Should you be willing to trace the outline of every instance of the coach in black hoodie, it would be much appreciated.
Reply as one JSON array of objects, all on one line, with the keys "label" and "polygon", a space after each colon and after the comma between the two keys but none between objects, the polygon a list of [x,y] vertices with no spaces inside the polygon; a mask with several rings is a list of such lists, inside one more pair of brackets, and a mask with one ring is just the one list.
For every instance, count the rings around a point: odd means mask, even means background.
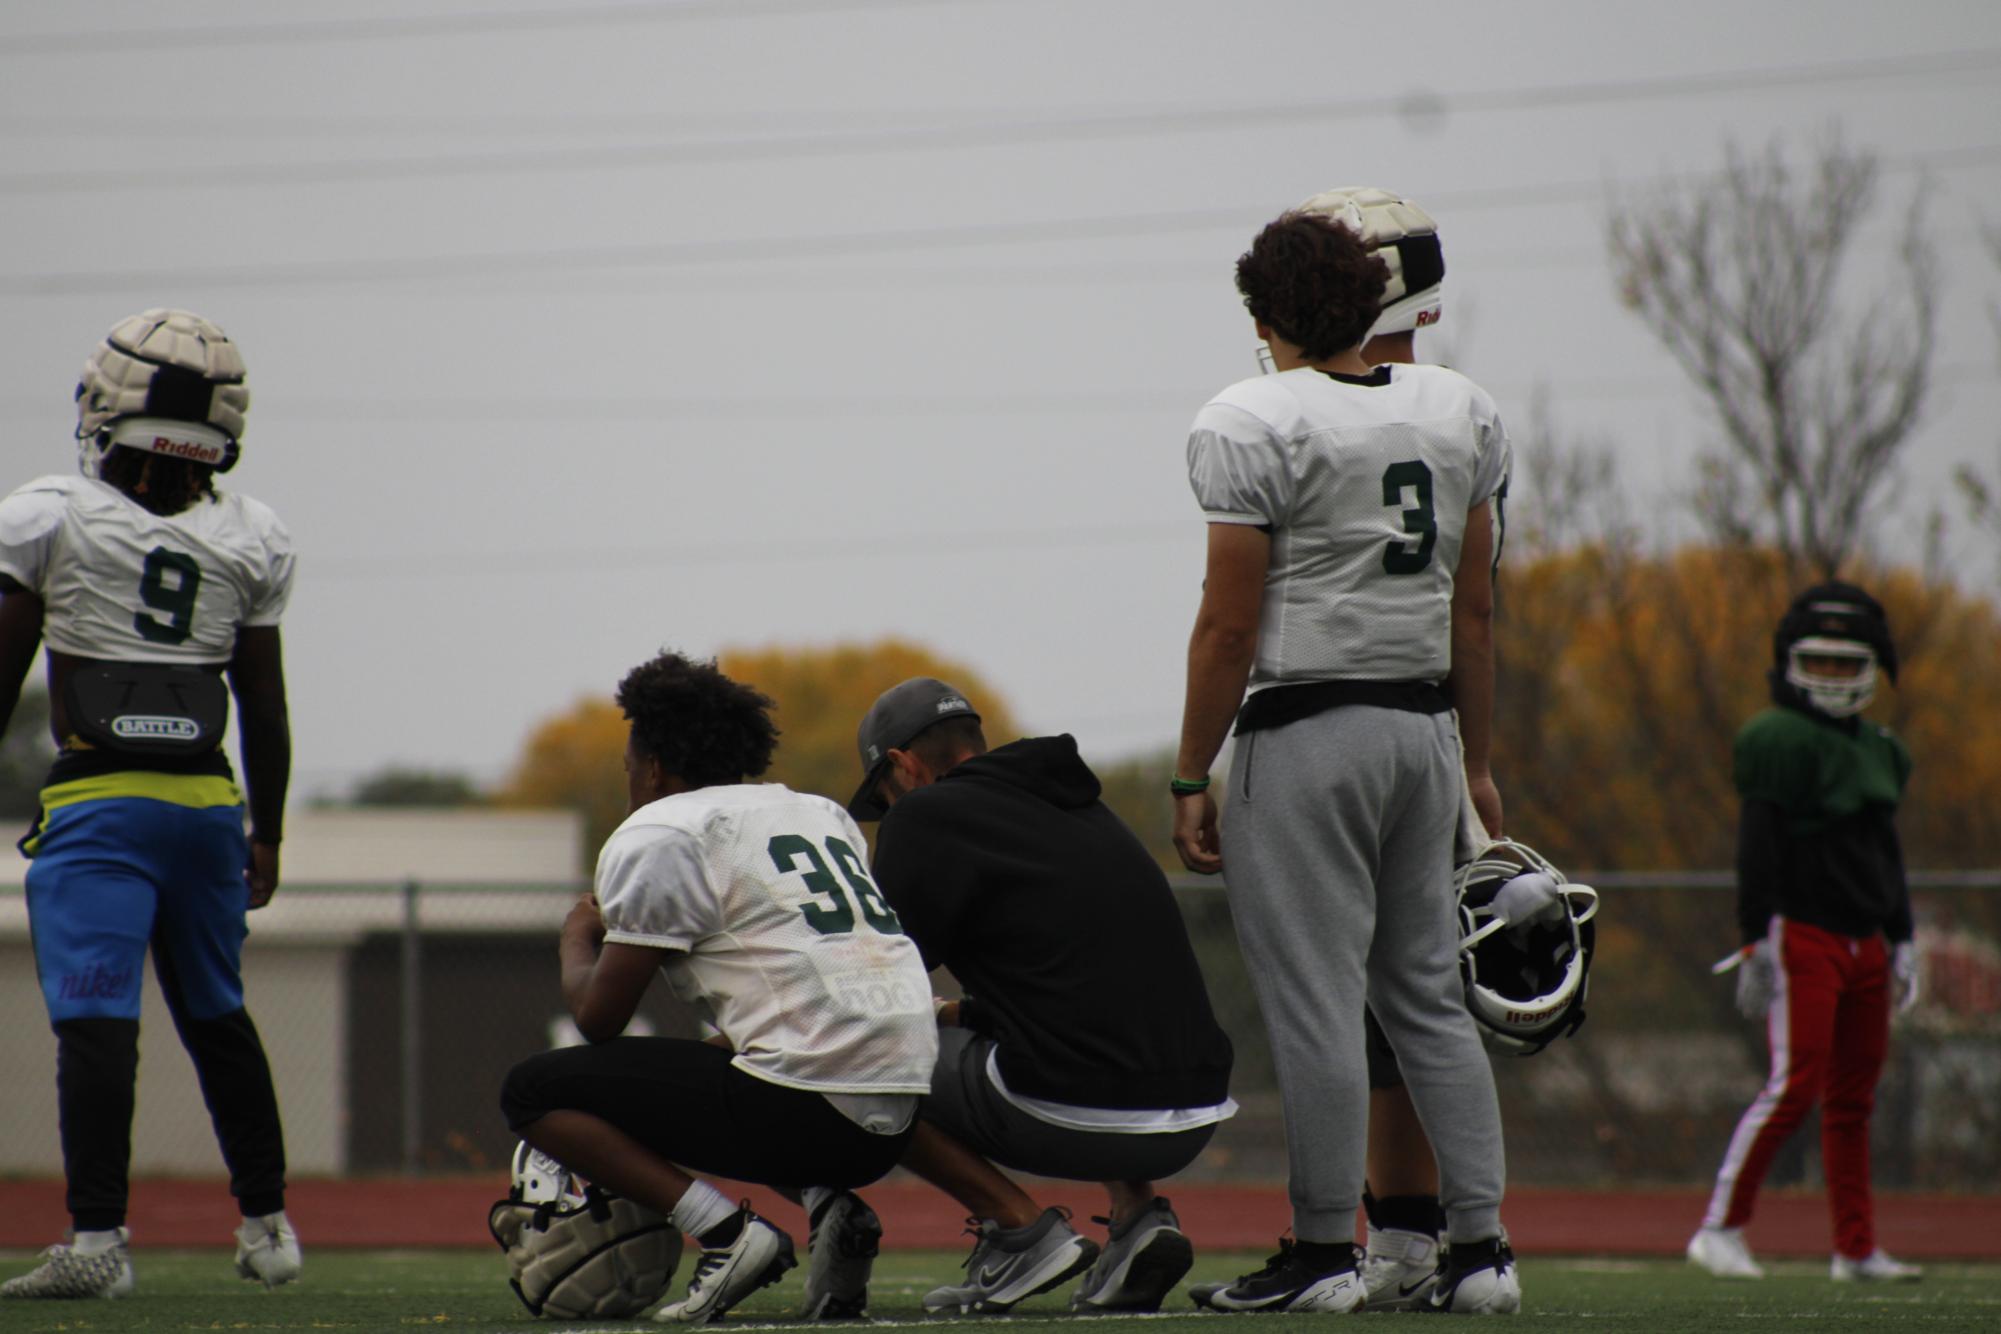
[{"label": "coach in black hoodie", "polygon": [[[1153,1309],[1192,1263],[1192,1249],[1153,1181],[1187,1168],[1236,1105],[1227,1097],[1232,1045],[1217,1023],[1180,913],[1161,868],[1100,797],[1101,787],[1069,735],[1024,739],[988,752],[977,714],[961,692],[937,680],[917,677],[883,694],[859,730],[864,779],[848,809],[859,819],[881,818],[873,869],[878,886],[931,969],[948,968],[966,993],[963,1001],[940,1002],[941,1056],[906,1165],[954,1196],[983,1222],[965,1284],[931,1294],[929,1308],[998,1311],[1084,1267],[1098,1248],[1072,1231],[1060,1210],[1044,1210],[994,1164],[1037,1175],[1104,1182],[1111,1200],[1110,1240],[1072,1302],[1079,1310]],[[1009,1271],[1034,1279],[1024,1291]]]}]

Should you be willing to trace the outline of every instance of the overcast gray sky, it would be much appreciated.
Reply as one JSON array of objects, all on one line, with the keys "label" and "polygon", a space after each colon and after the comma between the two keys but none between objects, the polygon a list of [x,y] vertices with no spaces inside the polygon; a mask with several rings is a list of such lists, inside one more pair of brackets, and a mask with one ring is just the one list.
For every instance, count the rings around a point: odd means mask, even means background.
[{"label": "overcast gray sky", "polygon": [[[1607,199],[1718,165],[1725,141],[1806,143],[1835,126],[1888,165],[1874,246],[1925,181],[1947,281],[1938,395],[1907,462],[1908,512],[1943,500],[1955,462],[1996,459],[2001,400],[1989,307],[2001,285],[1978,229],[2001,216],[2001,5],[1483,3],[1362,6],[1288,0],[979,0],[691,3],[26,3],[0,7],[0,482],[73,468],[71,386],[88,349],[116,319],[150,305],[187,305],[220,322],[244,347],[255,400],[234,485],[275,505],[304,553],[287,633],[301,794],[327,793],[390,761],[500,775],[532,723],[653,652],[908,637],[979,668],[1035,730],[1073,730],[1094,757],[1171,742],[1204,542],[1182,466],[1186,423],[1207,396],[1255,368],[1230,266],[1260,224],[1304,195],[1337,184],[1382,184],[1418,200],[1439,218],[1450,271],[1440,350],[1490,388],[1521,435],[1530,393],[1542,385],[1566,430],[1612,442],[1636,494],[1662,508],[1685,482],[1703,422],[1671,363],[1614,299],[1602,243]],[[1969,586],[1992,587],[1993,553],[1965,538]]]}]

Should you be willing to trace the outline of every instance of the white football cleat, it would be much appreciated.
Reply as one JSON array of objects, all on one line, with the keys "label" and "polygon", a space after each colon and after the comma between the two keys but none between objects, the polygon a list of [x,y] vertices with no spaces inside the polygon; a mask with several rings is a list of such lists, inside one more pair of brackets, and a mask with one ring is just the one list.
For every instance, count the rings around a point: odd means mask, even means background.
[{"label": "white football cleat", "polygon": [[1886,1252],[1879,1248],[1859,1260],[1836,1253],[1831,1259],[1831,1278],[1837,1281],[1916,1281],[1922,1277],[1922,1268],[1896,1260]]},{"label": "white football cleat", "polygon": [[1361,1266],[1368,1311],[1417,1309],[1425,1304],[1437,1279],[1440,1252],[1438,1238],[1429,1234],[1398,1229],[1378,1229],[1372,1226],[1368,1230],[1368,1247]]},{"label": "white football cleat", "polygon": [[0,1284],[0,1297],[27,1299],[122,1298],[132,1294],[135,1284],[128,1246],[129,1232],[120,1226],[117,1243],[109,1248],[86,1252],[69,1243],[45,1248],[41,1264],[31,1271]]},{"label": "white football cleat", "polygon": [[1764,1271],[1751,1255],[1740,1228],[1719,1228],[1703,1227],[1690,1239],[1686,1249],[1688,1259],[1715,1277],[1752,1280],[1764,1278]]},{"label": "white football cleat", "polygon": [[261,1282],[268,1290],[297,1279],[302,1271],[302,1256],[296,1235],[286,1215],[282,1212],[259,1217],[246,1217],[234,1234],[238,1243],[235,1261],[236,1271],[242,1279]]},{"label": "white football cleat", "polygon": [[1435,1313],[1470,1315],[1510,1315],[1520,1311],[1522,1295],[1515,1259],[1505,1233],[1499,1237],[1471,1243],[1454,1243],[1448,1248],[1423,1309]]}]

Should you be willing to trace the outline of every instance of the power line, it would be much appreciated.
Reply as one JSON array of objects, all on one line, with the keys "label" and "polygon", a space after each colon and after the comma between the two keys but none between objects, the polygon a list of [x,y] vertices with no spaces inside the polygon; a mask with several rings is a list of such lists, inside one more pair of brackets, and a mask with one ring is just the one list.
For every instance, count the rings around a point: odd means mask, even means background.
[{"label": "power line", "polygon": [[480,553],[462,551],[316,556],[312,562],[312,579],[336,581],[383,579],[486,577],[497,575],[577,574],[617,570],[682,569],[691,566],[765,564],[812,560],[906,557],[914,550],[924,550],[927,559],[1033,548],[1040,550],[1135,546],[1178,539],[1190,542],[1190,571],[1199,569],[1200,516],[1192,511],[1186,521],[1109,525],[1101,524],[953,533],[919,537],[904,534],[777,541],[762,539],[754,546],[705,542],[661,545],[557,549],[536,552],[511,549]]},{"label": "power line", "polygon": [[[1268,217],[1268,204],[1079,218],[989,222],[799,236],[616,245],[486,253],[304,261],[216,267],[0,275],[0,294],[25,297],[124,292],[136,287],[225,288],[395,283],[531,273],[565,273],[907,254],[916,251],[1103,240],[1242,229]],[[1609,183],[1601,180],[1522,184],[1428,193],[1425,205],[1435,210],[1550,206],[1600,200]],[[1947,170],[2001,163],[2001,143],[1917,153],[1885,164],[1885,171]],[[1708,179],[1707,172],[1682,172],[1626,182],[1634,188]]]},{"label": "power line", "polygon": [[278,23],[193,26],[115,31],[32,33],[11,35],[0,49],[0,57],[69,54],[95,55],[120,51],[155,52],[170,49],[209,49],[274,44],[346,42],[551,32],[698,20],[807,16],[877,9],[901,9],[935,5],[939,0],[676,0],[663,4],[573,4],[548,9],[355,19],[326,19]]},{"label": "power line", "polygon": [[[21,173],[0,177],[0,195],[95,193],[132,190],[230,189],[484,175],[638,169],[697,162],[734,162],[1015,146],[1037,143],[1235,131],[1260,126],[1397,114],[1398,104],[1375,96],[1189,109],[1120,110],[979,125],[910,124],[887,129],[826,131],[668,142],[300,162],[290,161]],[[1884,79],[1928,78],[2001,68],[2001,48],[1754,70],[1543,86],[1427,99],[1427,106],[1466,113],[1553,108],[1716,95],[1722,92]]]}]

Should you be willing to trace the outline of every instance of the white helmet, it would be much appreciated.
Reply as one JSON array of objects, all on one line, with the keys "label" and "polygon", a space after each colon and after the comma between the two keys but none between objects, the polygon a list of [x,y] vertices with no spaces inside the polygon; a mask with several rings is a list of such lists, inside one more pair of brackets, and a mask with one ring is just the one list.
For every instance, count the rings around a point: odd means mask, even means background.
[{"label": "white helmet", "polygon": [[107,451],[116,444],[191,459],[226,472],[234,463],[250,400],[243,361],[235,345],[218,326],[191,312],[156,307],[117,324],[88,358],[77,387],[79,467],[87,476],[97,477]]},{"label": "white helmet", "polygon": [[[1460,959],[1467,1007],[1490,1046],[1529,1056],[1583,1025],[1599,895],[1591,887],[1570,884],[1552,864],[1526,845],[1506,839],[1489,843],[1475,859],[1457,869],[1455,883],[1461,928]],[[1508,886],[1540,881],[1547,893],[1510,896]],[[1523,899],[1540,907],[1525,914],[1520,908]]]},{"label": "white helmet", "polygon": [[1435,221],[1418,205],[1377,187],[1343,187],[1323,191],[1300,203],[1295,211],[1321,214],[1352,229],[1387,263],[1390,273],[1377,318],[1368,336],[1403,332],[1438,324],[1442,311],[1442,285],[1445,269]]}]

